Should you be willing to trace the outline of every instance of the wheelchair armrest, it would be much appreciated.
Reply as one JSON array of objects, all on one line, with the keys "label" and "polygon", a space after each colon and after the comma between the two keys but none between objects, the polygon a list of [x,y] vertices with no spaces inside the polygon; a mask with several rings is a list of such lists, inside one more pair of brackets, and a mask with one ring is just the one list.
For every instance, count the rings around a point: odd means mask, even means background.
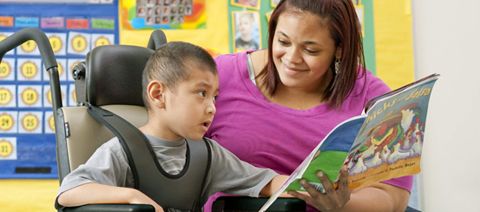
[{"label": "wheelchair armrest", "polygon": [[145,204],[88,204],[90,205],[86,205],[77,207],[66,207],[58,211],[71,212],[155,212],[155,208],[151,205]]},{"label": "wheelchair armrest", "polygon": [[[268,199],[267,197],[259,197],[259,198],[240,196],[222,196],[215,201],[212,206],[212,211],[225,211],[223,212],[232,211],[257,211],[265,204]],[[306,211],[306,203],[302,200],[294,198],[279,198],[269,207],[268,211],[276,211],[280,212],[285,211],[291,211],[302,212]]]}]

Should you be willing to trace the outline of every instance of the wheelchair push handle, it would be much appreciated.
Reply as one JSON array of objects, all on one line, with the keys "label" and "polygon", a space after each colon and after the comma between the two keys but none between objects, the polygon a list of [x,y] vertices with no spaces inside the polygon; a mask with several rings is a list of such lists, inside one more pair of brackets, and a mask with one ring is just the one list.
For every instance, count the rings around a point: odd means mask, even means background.
[{"label": "wheelchair push handle", "polygon": [[43,32],[36,28],[26,28],[17,32],[6,38],[0,42],[0,58],[3,58],[4,54],[14,48],[20,45],[29,40],[34,40],[38,46],[38,48],[40,51],[44,65],[47,70],[53,67],[57,67],[57,63],[52,49],[47,36]]},{"label": "wheelchair push handle", "polygon": [[147,48],[154,50],[158,49],[161,46],[167,43],[167,39],[166,36],[163,31],[159,30],[154,30],[156,31],[153,31],[149,39],[147,46]]},{"label": "wheelchair push handle", "polygon": [[37,45],[41,55],[43,63],[50,77],[50,86],[52,94],[52,107],[54,111],[62,107],[61,95],[59,78],[58,67],[51,45],[48,38],[45,33],[40,30],[36,28],[25,28],[11,35],[0,42],[0,62],[5,54],[9,51],[16,47],[21,45],[25,42],[31,40],[35,41]]}]

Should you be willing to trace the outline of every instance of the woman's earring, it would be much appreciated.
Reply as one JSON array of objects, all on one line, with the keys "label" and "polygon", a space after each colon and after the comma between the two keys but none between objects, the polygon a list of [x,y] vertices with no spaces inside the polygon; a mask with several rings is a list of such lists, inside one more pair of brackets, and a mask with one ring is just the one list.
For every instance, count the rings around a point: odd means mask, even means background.
[{"label": "woman's earring", "polygon": [[335,74],[338,75],[340,71],[340,59],[338,58],[336,58],[334,64]]}]

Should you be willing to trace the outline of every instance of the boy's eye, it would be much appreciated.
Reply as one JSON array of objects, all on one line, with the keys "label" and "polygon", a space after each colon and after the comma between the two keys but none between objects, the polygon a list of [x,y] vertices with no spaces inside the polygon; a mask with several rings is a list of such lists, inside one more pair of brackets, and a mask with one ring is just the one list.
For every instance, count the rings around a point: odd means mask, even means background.
[{"label": "boy's eye", "polygon": [[202,97],[206,97],[207,95],[206,91],[199,91],[198,94],[199,95]]}]

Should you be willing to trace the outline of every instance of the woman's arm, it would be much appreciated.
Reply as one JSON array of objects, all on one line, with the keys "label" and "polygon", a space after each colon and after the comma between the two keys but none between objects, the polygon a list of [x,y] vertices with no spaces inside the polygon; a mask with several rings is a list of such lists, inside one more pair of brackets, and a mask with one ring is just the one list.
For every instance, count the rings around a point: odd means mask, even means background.
[{"label": "woman's arm", "polygon": [[409,197],[409,192],[401,188],[386,184],[382,183],[377,183],[367,187],[353,191],[349,201],[341,211],[391,211],[400,212],[404,211],[407,206]]},{"label": "woman's arm", "polygon": [[157,203],[141,192],[135,189],[123,187],[119,187],[106,185],[95,183],[87,183],[74,188],[64,192],[59,195],[58,200],[59,204],[63,206],[70,207],[79,206],[89,204],[114,203],[142,204],[149,204],[153,206],[157,212],[163,212],[163,209]]}]

